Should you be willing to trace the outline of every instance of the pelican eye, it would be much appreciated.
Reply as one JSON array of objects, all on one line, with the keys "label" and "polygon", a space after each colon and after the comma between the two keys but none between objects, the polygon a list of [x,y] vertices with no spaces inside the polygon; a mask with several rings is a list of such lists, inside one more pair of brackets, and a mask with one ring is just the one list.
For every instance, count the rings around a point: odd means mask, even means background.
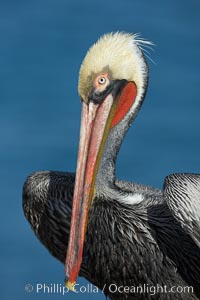
[{"label": "pelican eye", "polygon": [[109,85],[110,81],[109,77],[107,73],[103,73],[101,74],[100,74],[95,78],[94,83],[94,87],[100,91],[103,91],[105,88],[106,87]]},{"label": "pelican eye", "polygon": [[105,77],[101,77],[98,79],[98,83],[102,85],[104,85],[106,82],[106,78]]}]

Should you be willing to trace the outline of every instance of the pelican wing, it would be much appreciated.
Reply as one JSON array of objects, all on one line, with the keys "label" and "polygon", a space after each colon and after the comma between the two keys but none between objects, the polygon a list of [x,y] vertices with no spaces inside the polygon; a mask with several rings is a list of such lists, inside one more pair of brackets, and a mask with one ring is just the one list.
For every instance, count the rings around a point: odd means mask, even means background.
[{"label": "pelican wing", "polygon": [[[35,205],[39,205],[41,209],[41,207],[50,203],[54,203],[57,201],[64,201],[68,203],[66,204],[69,208],[71,210],[73,194],[75,177],[75,173],[52,171],[38,171],[40,172],[35,172],[29,175],[26,180],[23,186],[23,208],[26,215],[26,210],[31,210],[32,207],[36,208]],[[38,210],[39,212],[39,207]]]},{"label": "pelican wing", "polygon": [[180,174],[172,174],[165,178],[164,187],[164,197],[174,217],[179,221],[181,225],[188,234],[192,237],[196,244],[200,247],[200,174],[191,174],[184,173]]},{"label": "pelican wing", "polygon": [[33,230],[36,235],[49,251],[61,261],[64,263],[68,237],[70,228],[71,213],[73,194],[75,177],[75,173],[68,173],[52,171],[39,171],[41,172],[36,172],[29,175],[24,184],[23,189],[23,207],[24,213]]}]

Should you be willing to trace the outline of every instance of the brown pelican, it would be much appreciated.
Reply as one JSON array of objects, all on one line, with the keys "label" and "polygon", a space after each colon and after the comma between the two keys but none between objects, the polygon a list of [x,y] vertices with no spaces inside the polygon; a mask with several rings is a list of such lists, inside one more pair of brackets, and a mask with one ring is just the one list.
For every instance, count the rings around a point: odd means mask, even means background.
[{"label": "brown pelican", "polygon": [[[200,299],[200,175],[190,174],[173,174],[166,177],[163,190],[158,189],[131,182],[125,182],[116,179],[115,170],[116,157],[125,134],[138,113],[145,96],[148,80],[148,68],[140,46],[146,43],[133,34],[117,33],[104,35],[89,50],[80,68],[79,83],[79,92],[82,102],[82,112],[78,160],[76,174],[67,173],[48,171],[34,173],[27,178],[23,190],[23,206],[25,214],[33,229],[40,240],[49,250],[56,257],[65,264],[65,272],[68,287],[73,288],[78,275],[83,276],[103,290],[112,299]],[[148,293],[147,288],[153,287],[157,288],[155,294]],[[138,293],[133,288],[138,286],[146,288]],[[115,291],[111,290],[111,284],[117,287]],[[66,251],[67,257],[65,262]]]}]

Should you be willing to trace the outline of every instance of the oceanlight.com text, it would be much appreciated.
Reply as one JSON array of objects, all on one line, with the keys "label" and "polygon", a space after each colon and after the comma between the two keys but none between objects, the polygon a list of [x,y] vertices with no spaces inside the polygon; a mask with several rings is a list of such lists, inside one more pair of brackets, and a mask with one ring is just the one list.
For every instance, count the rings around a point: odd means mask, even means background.
[{"label": "oceanlight.com text", "polygon": [[153,295],[158,294],[170,293],[175,294],[175,293],[179,294],[184,293],[188,293],[193,294],[193,287],[191,286],[173,286],[169,287],[166,285],[160,286],[162,285],[157,284],[156,286],[145,284],[137,286],[130,286],[124,285],[126,286],[120,285],[122,286],[118,286],[115,284],[110,284],[108,285],[104,285],[103,290],[107,289],[109,292],[115,294],[115,293],[128,294],[149,294],[153,296]]}]

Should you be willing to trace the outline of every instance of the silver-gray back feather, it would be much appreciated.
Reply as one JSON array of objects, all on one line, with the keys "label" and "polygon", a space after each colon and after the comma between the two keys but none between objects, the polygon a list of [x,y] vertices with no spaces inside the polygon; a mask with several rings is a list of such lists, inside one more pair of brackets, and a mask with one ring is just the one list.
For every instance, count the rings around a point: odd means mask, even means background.
[{"label": "silver-gray back feather", "polygon": [[173,215],[181,225],[187,233],[189,233],[192,238],[200,248],[200,174],[190,174],[184,173],[182,174],[173,174],[166,177],[164,185],[164,197]]}]

